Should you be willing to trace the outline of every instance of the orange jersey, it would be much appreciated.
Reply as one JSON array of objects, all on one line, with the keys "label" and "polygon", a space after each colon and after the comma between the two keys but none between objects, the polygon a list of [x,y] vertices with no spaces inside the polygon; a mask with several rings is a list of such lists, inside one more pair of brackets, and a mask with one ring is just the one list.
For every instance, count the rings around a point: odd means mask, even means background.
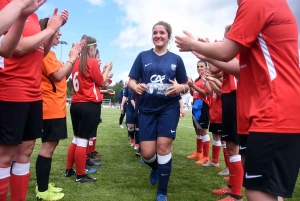
[{"label": "orange jersey", "polygon": [[[208,96],[203,97],[205,96],[203,96],[195,90],[193,92],[193,100],[199,99],[200,98],[208,105],[210,105],[209,101]],[[195,82],[195,86],[196,86],[201,89],[205,91],[208,95],[208,91],[205,83],[203,80],[204,79],[199,78],[201,79],[199,79]]]},{"label": "orange jersey", "polygon": [[[38,48],[22,56],[13,55],[9,58],[4,58],[0,57],[0,101],[23,102],[31,102],[35,101],[42,100],[41,91],[41,71],[42,63],[44,55],[44,49],[42,44]],[[40,28],[38,18],[36,14],[31,14],[26,21],[22,36],[25,37],[31,36],[37,34],[41,31]],[[8,3],[10,1],[6,1],[2,0],[4,1],[0,1],[0,10],[4,8]]]},{"label": "orange jersey", "polygon": [[98,63],[96,59],[90,58],[88,58],[88,62],[89,66],[86,66],[86,76],[83,75],[80,70],[80,58],[78,58],[75,63],[74,66],[72,73],[72,77],[74,92],[75,92],[72,98],[72,103],[83,102],[93,102],[97,103],[102,101],[102,96],[100,95],[100,91],[99,87],[103,84],[103,77],[100,71],[100,68]]},{"label": "orange jersey", "polygon": [[210,122],[213,123],[222,123],[222,104],[221,97],[218,97],[217,95],[213,90],[213,93],[211,97],[211,107],[209,113],[210,111]]},{"label": "orange jersey", "polygon": [[221,93],[223,94],[227,94],[235,91],[236,89],[236,80],[234,76],[230,74],[223,72],[223,80],[221,89]]},{"label": "orange jersey", "polygon": [[229,32],[226,37],[243,45],[244,47],[240,53],[240,74],[239,87],[244,93],[239,95],[242,102],[246,101],[249,106],[249,132],[285,133],[300,133],[300,106],[299,102],[300,92],[300,79],[298,44],[298,30],[296,20],[287,4],[286,0],[251,0],[253,1],[242,0],[240,4],[233,24]]},{"label": "orange jersey", "polygon": [[56,54],[52,51],[50,51],[47,56],[43,59],[42,74],[42,81],[41,85],[42,89],[43,107],[43,119],[63,118],[66,117],[66,103],[67,85],[65,76],[60,82],[54,82],[50,81],[49,75],[55,72],[61,68],[63,66],[61,62],[56,58]]}]

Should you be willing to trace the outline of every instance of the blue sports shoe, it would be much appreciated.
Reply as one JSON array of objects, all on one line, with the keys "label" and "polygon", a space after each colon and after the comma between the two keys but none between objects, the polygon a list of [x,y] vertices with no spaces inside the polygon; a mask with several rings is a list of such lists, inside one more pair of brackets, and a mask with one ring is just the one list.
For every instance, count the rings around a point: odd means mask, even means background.
[{"label": "blue sports shoe", "polygon": [[160,194],[158,194],[156,201],[167,201],[166,195]]},{"label": "blue sports shoe", "polygon": [[93,168],[88,168],[86,165],[85,172],[88,173],[96,173],[97,171],[97,169]]},{"label": "blue sports shoe", "polygon": [[150,182],[153,186],[154,185],[157,183],[158,179],[158,174],[156,170],[151,170],[150,175]]}]

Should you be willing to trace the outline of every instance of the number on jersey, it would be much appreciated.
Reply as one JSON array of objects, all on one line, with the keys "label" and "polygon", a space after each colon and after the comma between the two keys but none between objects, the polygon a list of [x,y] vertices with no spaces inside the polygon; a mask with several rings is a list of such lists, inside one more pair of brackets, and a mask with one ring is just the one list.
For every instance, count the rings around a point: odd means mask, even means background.
[{"label": "number on jersey", "polygon": [[75,72],[74,75],[72,82],[73,80],[73,87],[76,92],[80,91],[79,90],[79,82],[77,78],[77,77],[79,73],[77,72]]}]

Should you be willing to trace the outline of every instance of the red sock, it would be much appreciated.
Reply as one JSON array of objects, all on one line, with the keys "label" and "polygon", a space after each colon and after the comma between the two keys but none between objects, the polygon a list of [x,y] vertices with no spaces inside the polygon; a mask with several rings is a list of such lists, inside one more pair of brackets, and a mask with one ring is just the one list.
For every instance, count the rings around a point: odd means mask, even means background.
[{"label": "red sock", "polygon": [[96,141],[96,138],[93,139],[93,143],[92,152],[96,151],[95,150],[96,144],[97,139]]},{"label": "red sock", "polygon": [[1,201],[4,200],[4,201],[7,200],[7,196],[8,188],[10,173],[10,166],[5,166],[7,167],[0,167],[1,169],[0,175],[5,178],[0,179],[0,199]]},{"label": "red sock", "polygon": [[11,201],[26,201],[26,197],[28,188],[28,184],[30,177],[30,172],[26,173],[28,174],[22,175],[17,175],[11,174],[10,179],[10,185]]},{"label": "red sock", "polygon": [[[231,156],[230,173],[230,180],[232,180],[232,189],[231,194],[239,196],[241,196],[241,192],[243,179],[244,169],[243,171],[242,163],[240,159],[233,162],[232,163],[232,158]],[[236,155],[239,156],[240,158],[240,155]],[[232,156],[235,157],[237,156]]]},{"label": "red sock", "polygon": [[214,163],[218,163],[219,162],[219,158],[221,147],[222,146],[218,146],[214,145],[212,147],[212,162]]},{"label": "red sock", "polygon": [[75,158],[74,159],[75,152],[77,145],[73,143],[71,143],[68,150],[67,158],[66,169],[71,169],[73,167]]},{"label": "red sock", "polygon": [[233,181],[230,175],[231,171],[231,163],[229,163],[227,167],[229,170],[229,178],[228,185],[232,187],[232,183]]},{"label": "red sock", "polygon": [[203,143],[202,138],[200,139],[197,138],[196,144],[197,148],[197,153],[202,153],[203,151]]},{"label": "red sock", "polygon": [[209,157],[210,143],[210,141],[205,141],[207,142],[203,142],[203,157]]},{"label": "red sock", "polygon": [[77,146],[75,152],[75,158],[76,170],[76,174],[79,175],[83,175],[85,173],[86,157],[86,147]]},{"label": "red sock", "polygon": [[229,157],[227,148],[223,148],[223,152],[225,163],[227,168],[229,168],[229,162],[230,164],[229,160]]}]

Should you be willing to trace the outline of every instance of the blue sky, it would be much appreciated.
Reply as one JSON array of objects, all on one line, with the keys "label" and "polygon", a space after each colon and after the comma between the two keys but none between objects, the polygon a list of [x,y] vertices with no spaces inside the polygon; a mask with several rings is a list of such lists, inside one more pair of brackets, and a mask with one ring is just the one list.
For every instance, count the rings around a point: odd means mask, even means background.
[{"label": "blue sky", "polygon": [[[72,42],[79,42],[83,34],[89,35],[97,39],[98,48],[101,54],[102,66],[108,61],[113,61],[114,65],[113,69],[114,75],[113,81],[128,80],[128,73],[138,53],[153,47],[151,40],[151,30],[154,24],[161,20],[170,23],[173,29],[173,39],[169,47],[170,51],[180,55],[182,57],[186,67],[188,75],[194,78],[197,77],[196,66],[197,59],[190,53],[179,53],[174,42],[174,35],[182,35],[182,30],[185,29],[189,31],[196,37],[207,37],[213,40],[223,38],[224,27],[233,21],[237,7],[236,0],[229,0],[225,1],[217,0],[202,1],[196,0],[181,1],[175,0],[74,0],[48,0],[37,12],[39,18],[50,17],[55,7],[58,7],[60,11],[66,8],[69,12],[69,20],[65,26],[61,28],[62,36],[60,40],[68,42],[69,45],[63,45],[61,50],[61,44],[54,49],[59,59],[62,52],[62,61],[68,60],[68,53],[71,47]],[[299,0],[287,0],[299,22]]]}]

